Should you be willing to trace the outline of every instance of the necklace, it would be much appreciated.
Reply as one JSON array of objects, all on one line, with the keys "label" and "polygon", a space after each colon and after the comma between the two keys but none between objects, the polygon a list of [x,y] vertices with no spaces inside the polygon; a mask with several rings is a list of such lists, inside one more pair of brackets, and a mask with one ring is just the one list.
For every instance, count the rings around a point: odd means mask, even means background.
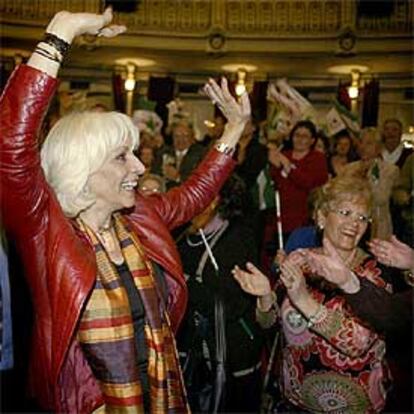
[{"label": "necklace", "polygon": [[117,235],[114,232],[114,227],[109,227],[111,228],[101,230],[97,232],[97,237],[107,253],[107,254],[111,261],[118,265],[122,264],[124,262],[124,258],[121,251]]},{"label": "necklace", "polygon": [[111,227],[99,229],[97,233],[98,238],[101,242],[107,251],[111,251],[118,250],[117,248],[118,246],[117,237],[114,233],[114,226],[109,226]]},{"label": "necklace", "polygon": [[110,232],[113,228],[113,222],[112,218],[108,218],[110,219],[100,227],[98,228],[97,232],[101,235],[105,234],[106,232]]}]

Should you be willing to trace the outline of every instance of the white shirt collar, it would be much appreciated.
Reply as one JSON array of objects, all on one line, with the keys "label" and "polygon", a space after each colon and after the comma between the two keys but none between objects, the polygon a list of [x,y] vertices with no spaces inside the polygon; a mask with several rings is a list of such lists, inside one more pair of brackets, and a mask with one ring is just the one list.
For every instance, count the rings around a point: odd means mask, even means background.
[{"label": "white shirt collar", "polygon": [[390,152],[385,148],[383,148],[382,153],[382,158],[387,162],[392,164],[396,164],[396,163],[400,157],[403,151],[404,147],[403,143],[401,142],[397,148],[394,151]]},{"label": "white shirt collar", "polygon": [[188,148],[186,149],[179,151],[181,150],[175,150],[175,155],[178,157],[183,157],[187,154],[188,150]]}]

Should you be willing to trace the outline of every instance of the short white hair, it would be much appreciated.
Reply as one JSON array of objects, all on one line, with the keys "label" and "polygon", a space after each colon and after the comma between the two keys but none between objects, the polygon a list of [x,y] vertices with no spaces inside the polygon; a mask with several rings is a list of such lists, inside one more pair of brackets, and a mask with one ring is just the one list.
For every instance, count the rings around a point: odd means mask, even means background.
[{"label": "short white hair", "polygon": [[41,151],[41,162],[47,181],[53,189],[66,216],[75,218],[81,212],[95,203],[95,197],[88,192],[87,183],[89,176],[98,170],[105,162],[110,152],[119,146],[125,145],[128,137],[132,138],[132,147],[137,149],[139,142],[139,132],[127,115],[117,112],[74,112],[60,119],[53,127],[46,138]]}]

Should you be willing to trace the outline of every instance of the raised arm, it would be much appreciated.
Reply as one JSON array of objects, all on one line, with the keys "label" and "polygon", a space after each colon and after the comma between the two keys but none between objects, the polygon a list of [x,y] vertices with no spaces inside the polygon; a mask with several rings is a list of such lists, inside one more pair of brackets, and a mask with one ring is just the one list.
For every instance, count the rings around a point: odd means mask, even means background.
[{"label": "raised arm", "polygon": [[[413,298],[412,289],[396,294],[390,294],[384,289],[375,285],[367,279],[358,279],[332,251],[328,256],[309,251],[304,251],[309,265],[313,271],[340,287],[344,292],[346,300],[354,312],[361,320],[365,321],[378,332],[391,336],[400,334],[409,329],[412,322],[413,306]],[[402,269],[409,269],[413,264],[413,250],[392,236],[391,241],[386,241],[375,239],[370,242],[370,249],[382,263],[389,264],[391,259],[394,265]],[[325,241],[324,245],[331,251],[331,246]]]},{"label": "raised arm", "polygon": [[48,106],[57,87],[56,76],[61,63],[74,37],[79,34],[100,32],[101,36],[112,36],[125,30],[124,26],[106,26],[112,19],[112,11],[108,8],[102,15],[83,13],[74,14],[67,12],[58,12],[49,25],[44,39],[38,44],[27,64],[19,66],[12,74],[0,99],[0,189],[0,203],[5,226],[16,235],[21,231],[26,242],[30,236],[35,236],[48,225],[48,220],[45,216],[47,210],[50,206],[49,200],[53,196],[46,183],[40,164],[37,135]]},{"label": "raised arm", "polygon": [[251,114],[250,104],[247,92],[244,92],[241,96],[238,102],[229,92],[227,79],[223,77],[220,86],[212,79],[209,79],[208,83],[204,86],[204,90],[207,96],[211,99],[212,103],[217,105],[227,120],[223,134],[218,141],[216,147],[218,148],[222,148],[223,152],[230,152],[234,150],[239,140],[247,122],[250,118]]},{"label": "raised arm", "polygon": [[126,30],[125,26],[113,25],[109,25],[113,17],[111,8],[107,8],[103,14],[83,13],[72,13],[65,11],[58,12],[53,18],[46,29],[46,33],[51,36],[45,37],[45,41],[41,41],[38,45],[28,61],[27,65],[39,70],[53,77],[56,77],[61,64],[70,45],[76,36],[84,34],[90,34],[105,37],[113,37]]},{"label": "raised arm", "polygon": [[206,84],[204,90],[213,103],[217,104],[228,121],[222,136],[187,180],[181,185],[157,197],[151,197],[151,203],[169,229],[172,229],[188,221],[193,217],[203,211],[212,200],[226,180],[235,166],[235,161],[231,158],[233,153],[251,113],[249,99],[245,92],[238,101],[229,93],[227,81],[224,77],[219,85],[212,79]]}]

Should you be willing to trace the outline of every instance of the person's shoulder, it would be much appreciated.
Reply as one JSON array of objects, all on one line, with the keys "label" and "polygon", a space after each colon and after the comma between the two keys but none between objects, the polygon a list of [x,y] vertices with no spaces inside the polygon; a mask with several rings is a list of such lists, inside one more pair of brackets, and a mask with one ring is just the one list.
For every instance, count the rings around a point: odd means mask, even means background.
[{"label": "person's shoulder", "polygon": [[227,230],[224,235],[228,239],[234,240],[236,242],[243,241],[243,243],[238,243],[238,249],[247,250],[251,249],[253,245],[254,247],[258,245],[257,239],[253,228],[252,228],[250,220],[242,217],[237,216],[230,220]]},{"label": "person's shoulder", "polygon": [[412,149],[408,149],[410,152],[407,158],[407,162],[409,160],[411,162],[413,162],[414,160],[414,150]]},{"label": "person's shoulder", "polygon": [[325,154],[320,151],[314,149],[309,152],[308,157],[319,161],[323,161],[322,160],[326,162],[327,158]]},{"label": "person's shoulder", "polygon": [[402,153],[408,157],[412,156],[414,153],[414,148],[406,147],[404,147]]},{"label": "person's shoulder", "polygon": [[345,165],[344,166],[341,172],[341,175],[346,174],[351,174],[357,171],[359,171],[362,166],[362,162],[361,160],[357,160],[349,163]]},{"label": "person's shoulder", "polygon": [[291,236],[299,236],[309,234],[314,234],[316,231],[316,227],[314,226],[307,226],[303,227],[297,228],[292,231]]},{"label": "person's shoulder", "polygon": [[403,154],[405,150],[407,154],[403,164],[403,167],[407,165],[408,167],[409,165],[411,169],[412,168],[414,163],[414,152],[413,148],[404,148],[403,152]]},{"label": "person's shoulder", "polygon": [[194,142],[189,148],[189,152],[200,153],[204,153],[208,151],[209,147],[206,146],[199,142]]},{"label": "person's shoulder", "polygon": [[288,239],[285,248],[286,248],[286,252],[290,253],[300,248],[310,248],[314,247],[318,245],[317,230],[316,226],[308,226],[302,227],[293,230]]},{"label": "person's shoulder", "polygon": [[157,154],[158,156],[162,156],[164,154],[175,154],[175,150],[174,150],[173,146],[165,144],[160,148],[157,150]]},{"label": "person's shoulder", "polygon": [[414,176],[414,151],[413,153],[409,155],[402,166],[401,171],[402,174],[406,176],[407,174],[410,175]]},{"label": "person's shoulder", "polygon": [[381,159],[379,160],[381,167],[385,173],[390,175],[394,175],[399,173],[399,169],[398,166],[394,165]]}]

